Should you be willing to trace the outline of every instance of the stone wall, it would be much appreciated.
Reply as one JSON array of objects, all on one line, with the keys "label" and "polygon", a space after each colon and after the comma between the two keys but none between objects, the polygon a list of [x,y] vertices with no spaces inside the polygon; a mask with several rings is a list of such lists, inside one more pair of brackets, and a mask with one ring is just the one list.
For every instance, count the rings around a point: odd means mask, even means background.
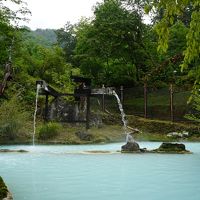
[{"label": "stone wall", "polygon": [[63,98],[56,98],[50,103],[48,111],[48,118],[49,120],[53,120],[67,122],[80,121],[85,120],[86,116],[86,104],[85,106],[84,102],[80,103],[76,102],[68,102]]}]

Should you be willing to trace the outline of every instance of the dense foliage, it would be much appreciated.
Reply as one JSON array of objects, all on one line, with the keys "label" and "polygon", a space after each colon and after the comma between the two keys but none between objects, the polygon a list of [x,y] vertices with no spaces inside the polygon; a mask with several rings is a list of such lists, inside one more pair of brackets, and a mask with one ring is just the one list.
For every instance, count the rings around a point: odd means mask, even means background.
[{"label": "dense foliage", "polygon": [[85,74],[90,74],[91,77],[99,81],[96,83],[119,84],[132,84],[136,81],[139,81],[138,73],[141,66],[141,59],[143,54],[143,47],[142,38],[144,26],[142,22],[141,17],[135,10],[129,11],[123,7],[120,1],[105,1],[105,3],[98,5],[94,11],[95,19],[90,22],[81,22],[79,26],[78,25],[77,37],[76,56],[79,58],[80,66]]},{"label": "dense foliage", "polygon": [[[29,12],[21,0],[9,0],[8,2],[18,5],[19,11],[12,11],[7,5],[5,0],[0,0],[0,83],[3,82],[6,72],[7,63],[11,64],[12,80],[6,83],[6,88],[2,97],[9,99],[16,93],[21,101],[28,107],[32,109],[32,103],[35,97],[35,81],[39,79],[43,79],[57,89],[62,91],[69,92],[73,87],[70,80],[70,76],[71,72],[92,78],[93,86],[98,87],[103,85],[101,84],[116,86],[122,85],[129,87],[146,83],[151,84],[156,87],[166,86],[170,83],[175,83],[181,86],[188,84],[194,85],[198,88],[200,79],[199,52],[200,25],[199,6],[200,4],[198,0],[189,1],[189,0],[180,1],[164,0],[159,1],[135,0],[105,0],[101,3],[96,4],[94,8],[94,16],[89,19],[82,19],[76,24],[66,23],[63,28],[57,30],[45,29],[47,30],[38,29],[34,32],[28,28],[23,28],[18,26],[19,21],[24,20]],[[143,20],[145,11],[153,14],[153,24],[144,24]],[[0,103],[4,102],[1,97]]]},{"label": "dense foliage", "polygon": [[181,63],[182,70],[190,68],[190,73],[196,78],[195,85],[198,88],[200,84],[200,61],[199,57],[200,53],[200,10],[200,0],[190,0],[178,1],[180,0],[175,1],[167,0],[156,1],[152,0],[154,1],[149,1],[149,4],[146,8],[147,11],[151,10],[155,10],[162,11],[162,17],[160,21],[156,25],[156,29],[159,36],[159,41],[158,50],[166,52],[168,45],[169,35],[170,37],[169,27],[176,23],[178,18],[185,19],[189,19],[184,21],[186,28],[188,25],[188,31],[186,37],[186,44],[183,53],[184,59],[182,65]]},{"label": "dense foliage", "polygon": [[24,105],[16,98],[19,98],[15,96],[9,101],[4,101],[0,106],[0,137],[3,138],[11,140],[13,140],[17,138],[18,134],[23,132],[23,128],[24,126],[28,121],[30,117],[28,112],[25,109]]}]

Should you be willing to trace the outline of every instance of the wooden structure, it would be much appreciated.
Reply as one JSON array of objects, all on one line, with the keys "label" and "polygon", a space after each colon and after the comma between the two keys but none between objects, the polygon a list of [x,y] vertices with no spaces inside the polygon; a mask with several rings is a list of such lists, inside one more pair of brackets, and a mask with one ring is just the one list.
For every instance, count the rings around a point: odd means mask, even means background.
[{"label": "wooden structure", "polygon": [[86,129],[89,129],[90,108],[90,104],[91,88],[91,81],[90,79],[76,76],[71,76],[72,81],[76,83],[78,83],[79,87],[74,90],[74,93],[61,93],[57,91],[46,83],[45,81],[41,80],[36,81],[36,85],[40,85],[40,95],[44,95],[45,97],[45,108],[44,117],[45,121],[48,121],[49,102],[49,96],[53,96],[55,99],[60,97],[63,96],[72,96],[74,97],[76,101],[80,101],[80,100],[83,96],[86,100],[87,105],[86,112],[86,120],[77,120],[72,122],[85,123],[86,125]]}]

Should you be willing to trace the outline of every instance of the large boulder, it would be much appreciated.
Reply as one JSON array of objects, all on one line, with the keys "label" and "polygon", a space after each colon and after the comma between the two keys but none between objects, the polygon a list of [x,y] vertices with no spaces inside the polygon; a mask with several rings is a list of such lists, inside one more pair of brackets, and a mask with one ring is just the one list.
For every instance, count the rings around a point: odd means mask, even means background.
[{"label": "large boulder", "polygon": [[158,148],[154,150],[153,151],[153,152],[160,153],[190,153],[190,151],[186,150],[185,145],[181,143],[162,143],[159,148]]},{"label": "large boulder", "polygon": [[184,144],[174,143],[162,143],[158,149],[160,151],[185,151],[186,149]]},{"label": "large boulder", "polygon": [[135,142],[127,142],[126,144],[121,147],[121,152],[128,152],[132,153],[137,152],[141,152],[140,149],[139,144]]}]

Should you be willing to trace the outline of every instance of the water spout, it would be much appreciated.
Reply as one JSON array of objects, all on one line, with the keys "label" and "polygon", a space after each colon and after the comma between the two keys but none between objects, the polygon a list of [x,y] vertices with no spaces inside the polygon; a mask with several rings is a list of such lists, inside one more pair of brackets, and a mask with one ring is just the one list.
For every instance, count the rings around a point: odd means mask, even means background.
[{"label": "water spout", "polygon": [[35,140],[36,126],[36,117],[38,106],[38,97],[41,86],[42,85],[38,84],[37,84],[36,88],[37,86],[36,93],[35,108],[34,114],[33,129],[33,134],[32,143],[34,147],[35,144]]},{"label": "water spout", "polygon": [[115,91],[116,90],[112,90],[112,94],[116,97],[118,104],[122,119],[124,131],[126,135],[127,133],[127,123],[126,116],[124,112],[122,104],[119,97]]},{"label": "water spout", "polygon": [[119,109],[120,110],[122,119],[124,132],[126,135],[126,143],[130,142],[133,143],[134,141],[134,139],[132,135],[131,136],[131,132],[128,132],[126,116],[124,112],[122,104],[119,97],[113,88],[111,92],[110,90],[110,94],[112,93],[116,98],[118,103]]}]

